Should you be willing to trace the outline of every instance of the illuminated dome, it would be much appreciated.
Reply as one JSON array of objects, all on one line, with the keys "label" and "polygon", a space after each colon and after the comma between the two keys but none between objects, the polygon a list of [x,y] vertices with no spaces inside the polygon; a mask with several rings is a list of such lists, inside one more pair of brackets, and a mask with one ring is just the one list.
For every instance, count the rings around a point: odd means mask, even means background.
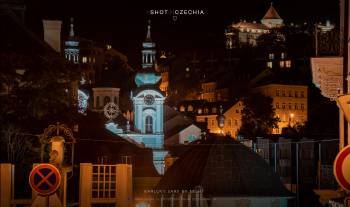
[{"label": "illuminated dome", "polygon": [[154,85],[158,83],[161,79],[161,76],[158,74],[154,72],[148,72],[144,71],[146,72],[138,72],[135,77],[135,82],[138,87],[146,85]]}]

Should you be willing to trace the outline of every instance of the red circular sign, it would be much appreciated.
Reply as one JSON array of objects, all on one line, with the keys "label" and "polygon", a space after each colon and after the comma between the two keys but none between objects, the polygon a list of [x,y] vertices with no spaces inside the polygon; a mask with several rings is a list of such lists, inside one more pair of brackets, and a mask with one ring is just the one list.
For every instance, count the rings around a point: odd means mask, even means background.
[{"label": "red circular sign", "polygon": [[334,174],[337,181],[340,186],[344,189],[350,192],[350,145],[341,150],[338,154],[334,162],[333,169]]},{"label": "red circular sign", "polygon": [[54,165],[50,164],[39,164],[34,167],[30,173],[29,178],[29,183],[32,189],[38,193],[38,194],[46,196],[51,194],[55,192],[59,188],[61,180],[61,175],[59,171]]}]

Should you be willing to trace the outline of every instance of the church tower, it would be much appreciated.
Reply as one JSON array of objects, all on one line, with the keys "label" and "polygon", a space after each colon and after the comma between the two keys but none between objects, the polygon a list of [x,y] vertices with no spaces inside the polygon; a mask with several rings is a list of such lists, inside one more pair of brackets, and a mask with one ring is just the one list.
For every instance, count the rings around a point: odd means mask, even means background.
[{"label": "church tower", "polygon": [[135,82],[137,86],[137,89],[133,91],[132,97],[134,113],[134,130],[139,133],[138,136],[133,137],[134,140],[145,145],[153,150],[153,162],[159,174],[164,174],[164,158],[167,153],[164,149],[164,132],[163,128],[164,118],[164,111],[163,106],[165,98],[164,94],[159,90],[159,84],[161,77],[155,70],[155,44],[151,39],[151,31],[150,20],[149,22],[146,39],[143,43],[142,58],[142,67],[135,77]]},{"label": "church tower", "polygon": [[269,28],[274,28],[283,26],[283,20],[279,15],[273,6],[273,5],[272,1],[271,4],[268,10],[260,22]]},{"label": "church tower", "polygon": [[65,41],[65,45],[64,54],[66,59],[76,64],[80,63],[79,62],[79,42],[77,38],[75,36],[74,31],[73,18],[71,18],[70,30],[68,39]]}]

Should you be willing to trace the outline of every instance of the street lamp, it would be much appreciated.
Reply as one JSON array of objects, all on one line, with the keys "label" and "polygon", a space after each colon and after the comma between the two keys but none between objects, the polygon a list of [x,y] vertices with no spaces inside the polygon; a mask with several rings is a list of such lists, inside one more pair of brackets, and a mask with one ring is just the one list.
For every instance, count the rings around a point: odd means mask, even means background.
[{"label": "street lamp", "polygon": [[223,129],[225,122],[225,116],[223,114],[223,109],[221,104],[220,107],[220,112],[218,116],[217,115],[217,119],[218,125],[220,129],[220,133],[223,133]]}]

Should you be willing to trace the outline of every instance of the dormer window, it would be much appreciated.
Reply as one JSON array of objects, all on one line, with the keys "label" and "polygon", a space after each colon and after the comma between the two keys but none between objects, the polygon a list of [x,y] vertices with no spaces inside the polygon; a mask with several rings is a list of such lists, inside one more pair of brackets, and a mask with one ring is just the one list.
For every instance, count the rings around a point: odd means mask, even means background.
[{"label": "dormer window", "polygon": [[281,59],[287,58],[286,57],[286,55],[283,51],[281,54]]}]

